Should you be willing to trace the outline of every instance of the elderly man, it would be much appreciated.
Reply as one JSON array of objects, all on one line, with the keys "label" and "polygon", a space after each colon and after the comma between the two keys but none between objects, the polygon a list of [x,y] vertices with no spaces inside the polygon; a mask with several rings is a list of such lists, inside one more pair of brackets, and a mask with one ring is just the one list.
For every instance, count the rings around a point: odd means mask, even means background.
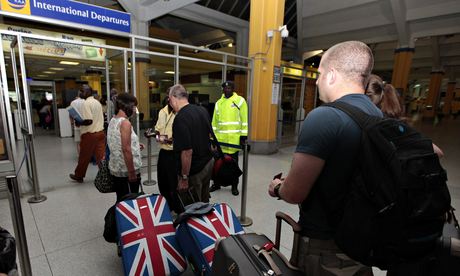
[{"label": "elderly man", "polygon": [[[290,171],[285,179],[274,179],[269,186],[269,194],[292,204],[300,204],[300,218],[299,223],[302,228],[302,238],[299,244],[299,265],[304,270],[306,275],[372,275],[371,269],[347,257],[336,245],[333,239],[334,232],[341,217],[341,211],[344,206],[344,198],[350,188],[349,181],[357,164],[357,157],[360,144],[361,131],[358,125],[348,116],[343,112],[332,107],[320,106],[308,114],[302,126]],[[359,108],[368,114],[382,117],[382,113],[370,100],[365,94],[364,83],[369,76],[373,66],[373,55],[368,46],[361,42],[355,41],[348,41],[336,45],[330,48],[323,56],[319,66],[317,84],[321,101],[327,103],[337,101],[346,102]]]},{"label": "elderly man", "polygon": [[175,85],[170,88],[169,97],[169,102],[176,114],[173,124],[173,131],[172,131],[174,147],[178,162],[178,191],[185,191],[188,189],[192,189],[198,197],[194,200],[205,202],[209,202],[209,185],[211,177],[214,160],[212,156],[210,144],[210,135],[212,130],[208,113],[203,107],[189,104],[188,99],[189,94],[182,85]]}]

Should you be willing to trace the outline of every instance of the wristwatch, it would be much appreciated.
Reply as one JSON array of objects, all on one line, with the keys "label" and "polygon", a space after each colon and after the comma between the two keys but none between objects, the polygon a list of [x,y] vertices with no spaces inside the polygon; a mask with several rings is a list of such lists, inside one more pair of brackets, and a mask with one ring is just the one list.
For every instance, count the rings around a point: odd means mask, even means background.
[{"label": "wristwatch", "polygon": [[183,174],[180,176],[182,180],[188,180],[188,175],[184,174]]},{"label": "wristwatch", "polygon": [[277,184],[274,188],[274,192],[275,196],[279,199],[281,199],[279,192],[281,185],[281,183]]}]

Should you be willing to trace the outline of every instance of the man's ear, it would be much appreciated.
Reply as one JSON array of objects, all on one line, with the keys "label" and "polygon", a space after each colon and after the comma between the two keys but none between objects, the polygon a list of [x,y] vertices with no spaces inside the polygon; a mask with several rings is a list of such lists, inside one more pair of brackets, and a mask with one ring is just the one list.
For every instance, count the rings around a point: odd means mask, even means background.
[{"label": "man's ear", "polygon": [[338,75],[337,77],[337,71],[333,68],[332,68],[328,71],[327,76],[327,81],[330,86],[334,85],[336,83]]}]

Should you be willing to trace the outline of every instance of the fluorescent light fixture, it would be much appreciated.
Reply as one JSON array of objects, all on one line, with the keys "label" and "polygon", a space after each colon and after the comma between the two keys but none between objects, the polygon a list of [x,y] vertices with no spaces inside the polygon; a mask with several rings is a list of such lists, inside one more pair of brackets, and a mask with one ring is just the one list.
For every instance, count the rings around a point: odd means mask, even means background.
[{"label": "fluorescent light fixture", "polygon": [[420,84],[417,84],[413,87],[416,88],[417,88],[421,86]]},{"label": "fluorescent light fixture", "polygon": [[50,74],[54,74],[57,72],[49,71],[44,71],[41,73]]},{"label": "fluorescent light fixture", "polygon": [[168,79],[163,79],[160,81],[167,82],[172,82],[172,80]]},{"label": "fluorescent light fixture", "polygon": [[229,42],[228,47],[232,48],[230,47],[233,47],[233,43],[230,43]]},{"label": "fluorescent light fixture", "polygon": [[173,71],[166,71],[163,73],[168,74],[175,74],[175,72]]},{"label": "fluorescent light fixture", "polygon": [[106,68],[107,67],[97,66],[91,66],[88,68],[92,69],[101,70],[105,70]]},{"label": "fluorescent light fixture", "polygon": [[54,67],[50,67],[49,70],[59,71],[66,70],[64,68]]},{"label": "fluorescent light fixture", "polygon": [[109,72],[110,75],[115,75],[119,73],[116,72]]},{"label": "fluorescent light fixture", "polygon": [[37,77],[48,77],[48,75],[37,75]]},{"label": "fluorescent light fixture", "polygon": [[67,61],[60,61],[60,64],[67,65],[77,65],[81,64],[79,62]]}]

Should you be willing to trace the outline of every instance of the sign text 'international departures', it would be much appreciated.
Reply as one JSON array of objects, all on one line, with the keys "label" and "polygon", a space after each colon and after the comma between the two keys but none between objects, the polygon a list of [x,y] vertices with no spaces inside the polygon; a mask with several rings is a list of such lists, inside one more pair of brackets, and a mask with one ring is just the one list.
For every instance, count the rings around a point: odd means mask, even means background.
[{"label": "sign text 'international departures'", "polygon": [[0,0],[2,11],[26,15],[36,16],[87,25],[90,26],[104,28],[129,33],[131,30],[131,23],[130,14],[123,12],[79,2],[66,0]]}]

